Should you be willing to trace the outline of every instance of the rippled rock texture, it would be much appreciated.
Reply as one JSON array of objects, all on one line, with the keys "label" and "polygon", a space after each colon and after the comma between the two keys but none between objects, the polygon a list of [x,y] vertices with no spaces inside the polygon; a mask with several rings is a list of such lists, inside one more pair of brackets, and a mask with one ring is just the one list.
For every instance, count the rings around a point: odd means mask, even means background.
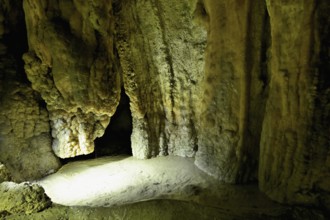
[{"label": "rippled rock texture", "polygon": [[63,158],[86,154],[93,152],[95,138],[102,136],[119,101],[120,91],[120,73],[116,68],[116,61],[114,55],[114,19],[112,15],[112,5],[107,1],[42,1],[26,0],[24,4],[28,36],[29,52],[24,55],[25,67],[28,78],[32,84],[32,88],[40,93],[42,98],[46,101],[50,116],[53,141],[52,147],[56,155]]},{"label": "rippled rock texture", "polygon": [[[263,1],[241,0],[147,0],[105,1],[57,0],[10,1],[24,6],[26,28],[20,31],[27,34],[28,48],[22,50],[26,75],[31,84],[6,78],[9,74],[1,74],[1,82],[11,82],[0,88],[3,106],[0,113],[2,141],[11,136],[35,146],[48,146],[46,151],[48,155],[52,132],[52,149],[58,157],[66,158],[93,152],[95,139],[102,136],[119,103],[122,90],[129,96],[133,130],[131,136],[132,152],[135,157],[142,159],[171,155],[194,158],[195,165],[221,182],[234,183],[258,182],[261,190],[274,200],[291,204],[318,205],[330,208],[330,169],[329,146],[330,122],[329,33],[329,3],[325,0],[298,1],[268,0]],[[8,157],[4,162],[7,168],[20,166],[21,162]],[[1,41],[0,55],[7,59],[5,50],[7,46],[5,41]],[[4,72],[13,69],[13,63],[0,61],[8,66],[1,67]],[[0,31],[4,32],[7,18],[2,14]],[[31,146],[27,152],[44,152]],[[16,154],[4,148],[10,144],[2,144],[0,150]]]},{"label": "rippled rock texture", "polygon": [[56,170],[61,166],[51,149],[51,139],[48,113],[39,95],[30,86],[25,75],[21,56],[24,51],[25,34],[24,29],[20,29],[16,27],[24,26],[24,17],[21,2],[9,1],[1,1],[0,10],[0,160],[6,167],[10,173],[13,180],[17,181],[30,180],[36,179]]},{"label": "rippled rock texture", "polygon": [[269,62],[269,72],[271,76],[260,145],[259,181],[261,190],[265,191],[272,198],[282,202],[309,204],[316,204],[323,203],[329,207],[330,175],[330,156],[329,152],[330,140],[329,136],[330,132],[329,120],[330,114],[329,102],[330,98],[329,63],[329,44],[328,40],[329,34],[329,4],[325,1],[283,1],[267,0],[267,9],[270,17],[271,33],[271,42]]},{"label": "rippled rock texture", "polygon": [[117,45],[121,66],[123,70],[123,79],[125,88],[130,98],[133,121],[132,144],[133,155],[139,158],[148,158],[159,155],[194,156],[197,150],[197,112],[200,107],[199,100],[201,96],[200,84],[203,80],[204,52],[206,45],[206,31],[194,22],[195,1],[184,0],[179,2],[173,0],[167,1],[163,0],[149,1],[137,0],[139,1],[118,1],[116,5],[118,12],[116,16]]}]

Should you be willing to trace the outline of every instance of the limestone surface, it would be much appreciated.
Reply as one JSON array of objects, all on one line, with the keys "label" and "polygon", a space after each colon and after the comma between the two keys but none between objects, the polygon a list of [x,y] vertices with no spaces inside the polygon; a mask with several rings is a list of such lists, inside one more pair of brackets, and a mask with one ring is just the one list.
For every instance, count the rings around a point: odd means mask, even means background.
[{"label": "limestone surface", "polygon": [[28,79],[32,82],[32,88],[40,93],[42,98],[46,101],[51,123],[53,141],[52,146],[56,155],[63,158],[72,157],[93,152],[95,138],[102,136],[119,102],[121,81],[114,54],[113,37],[114,19],[112,15],[112,5],[105,1],[46,1],[23,0],[28,36],[29,52],[24,55],[25,67]]},{"label": "limestone surface", "polygon": [[130,99],[133,122],[133,132],[131,138],[133,155],[139,158],[148,158],[159,155],[176,155],[186,157],[193,157],[197,150],[197,112],[200,107],[200,84],[204,76],[204,52],[206,45],[206,30],[194,22],[196,1],[185,0],[181,1],[169,0],[139,1],[116,1],[116,43],[120,59],[120,63],[123,70],[123,80],[126,91]]},{"label": "limestone surface", "polygon": [[18,181],[31,180],[39,178],[58,169],[60,164],[51,149],[51,142],[49,120],[48,113],[43,105],[43,102],[35,91],[33,91],[26,79],[23,68],[19,68],[20,63],[22,65],[21,57],[22,53],[13,49],[20,43],[9,39],[15,39],[15,34],[20,33],[15,29],[22,21],[19,15],[23,14],[22,8],[15,1],[5,1],[0,7],[0,24],[3,28],[0,34],[0,162],[4,163],[10,173],[13,180]]},{"label": "limestone surface", "polygon": [[0,183],[7,181],[10,181],[11,178],[8,170],[5,166],[4,164],[0,163]]},{"label": "limestone surface", "polygon": [[238,181],[239,173],[243,174],[242,169],[243,160],[246,160],[245,149],[245,139],[248,115],[247,115],[249,95],[249,74],[246,63],[248,54],[247,48],[248,32],[248,18],[250,9],[251,1],[227,1],[223,0],[218,2],[205,0],[201,6],[205,12],[206,27],[208,32],[207,39],[207,48],[205,54],[205,74],[203,82],[203,93],[201,97],[200,114],[200,126],[198,130],[198,150],[195,163],[199,168],[223,181],[233,183]]},{"label": "limestone surface", "polygon": [[[269,63],[269,69],[271,77],[260,145],[259,183],[261,190],[272,198],[282,202],[290,203],[313,204],[317,205],[321,203],[329,208],[330,174],[330,137],[330,127],[328,123],[330,119],[329,99],[330,95],[329,84],[329,41],[324,39],[329,38],[329,17],[328,12],[330,8],[327,1],[287,1],[267,0],[267,9],[270,17],[271,39],[271,57]],[[327,57],[328,64],[322,63],[323,56]]]},{"label": "limestone surface", "polygon": [[[69,206],[110,207],[127,204],[138,203],[141,201],[170,199],[180,201],[192,202],[198,204],[202,207],[206,206],[216,208],[220,214],[223,210],[227,210],[229,215],[248,216],[277,216],[287,212],[287,208],[271,201],[265,196],[259,192],[257,186],[238,186],[226,184],[219,184],[218,181],[200,170],[195,166],[193,158],[185,158],[174,156],[170,156],[154,158],[147,160],[142,160],[131,157],[116,156],[118,157],[107,157],[82,161],[73,162],[65,165],[56,173],[44,178],[37,182],[45,189],[45,191],[54,203]],[[173,208],[169,207],[169,214]],[[240,207],[239,211],[236,207]],[[162,219],[162,215],[158,218]]]},{"label": "limestone surface", "polygon": [[51,203],[49,199],[45,194],[43,188],[38,185],[25,183],[17,184],[13,182],[4,182],[0,184],[0,199],[1,197],[0,206],[0,216],[2,212],[4,216],[7,212],[7,214],[15,214],[20,213],[29,214],[43,210],[49,207]]},{"label": "limestone surface", "polygon": [[60,163],[51,150],[51,144],[50,129],[48,121],[49,120],[47,111],[38,104],[36,95],[32,89],[18,83],[13,83],[9,85],[12,89],[8,89],[6,94],[3,94],[0,102],[2,107],[0,111],[0,134],[1,138],[0,143],[0,161],[4,162],[11,174],[12,178],[16,181],[31,180],[39,178],[47,174],[55,171],[60,167]]},{"label": "limestone surface", "polygon": [[[92,1],[72,0],[23,0],[26,28],[16,24],[15,14],[22,14],[21,1],[0,0],[0,39],[0,105],[0,161],[6,164],[13,177],[33,176],[32,171],[42,169],[44,161],[55,161],[49,147],[51,141],[54,153],[63,158],[92,153],[94,146],[94,139],[102,136],[118,105],[122,86],[129,97],[133,128],[131,138],[133,156],[141,159],[173,155],[190,158],[198,168],[215,178],[218,184],[224,182],[234,184],[254,182],[272,199],[285,204],[299,204],[330,208],[330,153],[329,123],[330,119],[329,34],[330,21],[328,0],[267,0],[261,1],[243,0],[133,0]],[[29,42],[15,47],[20,40],[8,40],[26,33]],[[23,50],[27,80],[19,62]],[[39,173],[51,171],[54,164]],[[22,48],[13,54],[15,48]],[[9,13],[14,8],[16,13]]]}]

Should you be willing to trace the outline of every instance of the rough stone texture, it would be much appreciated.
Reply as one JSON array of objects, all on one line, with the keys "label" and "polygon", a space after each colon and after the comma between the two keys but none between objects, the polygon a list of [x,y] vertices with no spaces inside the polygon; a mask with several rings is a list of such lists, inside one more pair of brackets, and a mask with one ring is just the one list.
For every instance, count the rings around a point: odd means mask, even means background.
[{"label": "rough stone texture", "polygon": [[59,168],[60,164],[58,160],[54,155],[51,149],[51,142],[47,111],[39,106],[34,93],[32,89],[26,86],[17,83],[13,83],[8,86],[15,89],[8,89],[6,94],[2,94],[0,118],[0,133],[1,137],[0,148],[0,160],[4,162],[8,168],[14,180],[19,181],[36,179],[54,171]]},{"label": "rough stone texture", "polygon": [[299,220],[304,219],[323,220],[327,219],[327,216],[319,210],[307,209],[302,207],[294,208],[293,210],[287,209],[279,209],[275,211],[265,210],[265,212],[257,212],[253,209],[249,210],[237,209],[237,207],[233,210],[215,208],[213,205],[203,206],[199,204],[173,200],[154,200],[152,201],[147,201],[126,205],[108,208],[101,207],[97,208],[85,207],[66,207],[56,205],[44,211],[37,213],[32,213],[31,215],[21,214],[17,214],[6,217],[6,220],[24,220],[28,218],[35,220],[41,220],[50,219],[54,220],[71,219],[87,220],[94,219],[135,219],[152,220],[156,219],[163,220],[171,220],[176,219],[189,220],[193,219],[204,220],[214,219],[229,220],[236,220],[240,219],[251,220],[281,220],[286,219]]},{"label": "rough stone texture", "polygon": [[[271,77],[268,97],[262,133],[259,172],[259,181],[261,190],[277,201],[289,203],[314,204],[324,203],[329,209],[330,175],[330,137],[330,128],[328,123],[330,119],[330,114],[329,102],[330,98],[329,81],[329,44],[326,40],[329,36],[329,15],[325,16],[330,7],[326,1],[279,1],[267,0],[267,8],[269,13],[271,30],[271,55],[269,67]],[[326,62],[322,63],[323,58]]]},{"label": "rough stone texture", "polygon": [[220,210],[211,206],[202,206],[197,204],[170,200],[153,200],[155,201],[140,202],[140,203],[121,206],[108,208],[74,207],[70,207],[56,206],[39,213],[34,213],[28,216],[23,214],[19,215],[13,215],[6,218],[8,220],[24,220],[28,217],[32,218],[35,220],[52,219],[56,220],[67,219],[77,219],[81,220],[98,219],[132,219],[155,220],[153,219],[166,220],[180,219],[184,220],[197,219],[201,220],[216,219],[226,220],[239,219],[243,218],[248,220],[265,219],[265,215],[269,219],[282,219],[289,216],[287,213],[278,213],[278,215],[253,214],[241,213],[232,213],[225,210]]},{"label": "rough stone texture", "polygon": [[202,101],[199,109],[200,122],[198,133],[198,151],[196,157],[196,166],[220,180],[231,183],[244,182],[256,179],[260,136],[267,89],[267,74],[265,70],[267,39],[267,26],[266,7],[264,2],[244,1],[206,1],[199,2],[205,26],[208,32],[205,69],[205,75],[202,85],[203,93],[200,97]]},{"label": "rough stone texture", "polygon": [[50,172],[54,172],[61,165],[51,150],[51,141],[48,114],[45,108],[39,103],[40,99],[36,93],[29,87],[25,80],[24,73],[19,66],[22,62],[18,60],[22,54],[14,48],[17,43],[12,41],[19,32],[13,29],[20,25],[19,11],[19,5],[10,1],[2,1],[0,9],[0,23],[2,26],[0,36],[0,161],[4,163],[15,181],[29,180],[39,178]]},{"label": "rough stone texture", "polygon": [[240,168],[240,164],[243,158],[242,149],[244,144],[243,140],[246,124],[246,111],[247,77],[246,67],[245,69],[247,31],[248,25],[247,20],[249,9],[249,1],[220,1],[216,3],[212,1],[204,1],[204,7],[206,14],[208,35],[207,42],[205,72],[203,101],[201,107],[200,115],[201,119],[198,137],[198,143],[199,149],[196,156],[196,165],[208,173],[226,182],[235,182],[237,174]]},{"label": "rough stone texture", "polygon": [[159,155],[165,155],[194,156],[197,150],[196,111],[199,107],[199,85],[203,77],[204,53],[206,38],[206,33],[204,29],[196,25],[193,20],[196,1],[182,0],[184,1],[164,0],[147,1],[139,0],[137,1],[117,1],[115,5],[117,12],[116,16],[117,46],[123,73],[123,77],[125,89],[130,99],[133,122],[133,132],[131,136],[133,155],[139,158],[147,158]]},{"label": "rough stone texture", "polygon": [[49,199],[44,192],[43,188],[36,184],[32,184],[24,183],[18,184],[11,182],[4,182],[0,184],[0,199],[1,197],[0,206],[0,215],[15,214],[20,213],[29,214],[43,210],[49,207],[51,203]]},{"label": "rough stone texture", "polygon": [[[330,209],[329,118],[330,89],[329,66],[329,0],[298,1],[270,0],[261,1],[223,0],[168,0],[87,1],[75,0],[24,0],[24,5],[29,43],[29,52],[24,55],[26,72],[34,90],[39,92],[46,103],[51,121],[54,152],[61,157],[71,157],[92,152],[94,139],[102,135],[119,102],[120,89],[123,85],[129,98],[133,121],[132,145],[133,155],[140,159],[169,154],[196,158],[195,165],[223,182],[238,183],[258,180],[262,191],[275,200],[292,204],[322,205]],[[13,72],[13,63],[6,55],[6,43],[0,40],[1,68],[7,72],[0,77],[1,87],[0,94],[14,94],[10,96],[1,96],[1,102],[2,132],[9,132],[7,119],[16,120],[16,109],[24,109],[23,114],[38,112],[39,117],[27,117],[33,123],[26,122],[26,129],[22,128],[22,117],[10,134],[25,135],[40,122],[46,133],[46,114],[43,108],[37,107],[36,94],[27,86],[17,82],[9,77]],[[4,14],[0,14],[0,33],[5,33]],[[31,137],[25,136],[20,139],[13,136],[19,145]],[[12,159],[15,169],[20,170],[20,162]],[[17,153],[6,150],[13,158]],[[13,1],[4,1],[6,6]]]},{"label": "rough stone texture", "polygon": [[119,73],[116,67],[113,44],[113,37],[114,19],[112,15],[112,5],[107,1],[46,1],[24,0],[24,8],[26,19],[29,48],[29,53],[24,54],[25,67],[28,78],[32,83],[32,88],[40,93],[46,103],[50,115],[53,140],[53,149],[56,155],[63,158],[86,154],[93,152],[94,146],[94,139],[103,135],[105,129],[119,102],[121,81]]},{"label": "rough stone texture", "polygon": [[5,166],[4,164],[0,163],[0,183],[1,183],[5,181],[10,181],[11,178],[8,170]]}]

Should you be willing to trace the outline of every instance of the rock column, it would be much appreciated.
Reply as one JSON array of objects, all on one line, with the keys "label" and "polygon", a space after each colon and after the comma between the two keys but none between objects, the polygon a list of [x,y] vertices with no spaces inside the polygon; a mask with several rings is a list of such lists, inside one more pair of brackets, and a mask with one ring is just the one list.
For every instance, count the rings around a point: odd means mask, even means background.
[{"label": "rock column", "polygon": [[26,19],[29,48],[29,52],[24,55],[25,67],[28,78],[31,82],[34,90],[38,91],[46,102],[50,116],[53,140],[53,149],[56,155],[62,158],[72,157],[93,152],[94,148],[94,139],[102,136],[119,102],[121,81],[120,73],[116,66],[116,59],[114,45],[114,19],[112,15],[112,5],[107,1],[69,1],[65,0],[55,1],[24,0],[24,10]]},{"label": "rock column", "polygon": [[329,42],[325,39],[329,37],[329,17],[326,12],[329,8],[327,1],[285,1],[267,0],[267,8],[269,13],[271,30],[271,55],[269,64],[270,76],[269,92],[262,132],[259,171],[259,182],[261,190],[275,200],[288,203],[317,204],[322,201],[329,204],[329,197],[328,193],[330,189],[330,165],[329,148],[330,144],[329,115],[329,49]]}]

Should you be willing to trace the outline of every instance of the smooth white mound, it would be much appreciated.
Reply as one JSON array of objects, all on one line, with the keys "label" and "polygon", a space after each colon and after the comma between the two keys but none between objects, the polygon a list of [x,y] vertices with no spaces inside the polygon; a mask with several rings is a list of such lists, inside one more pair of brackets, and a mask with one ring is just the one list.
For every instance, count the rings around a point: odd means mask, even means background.
[{"label": "smooth white mound", "polygon": [[63,167],[57,172],[37,182],[43,186],[47,194],[54,203],[70,206],[111,206],[153,199],[164,198],[170,198],[187,199],[197,193],[200,189],[207,188],[207,185],[215,181],[212,178],[198,169],[194,164],[192,158],[184,158],[172,156],[154,158],[147,160],[141,160],[131,157],[108,157],[84,161],[74,162],[68,164]]}]

